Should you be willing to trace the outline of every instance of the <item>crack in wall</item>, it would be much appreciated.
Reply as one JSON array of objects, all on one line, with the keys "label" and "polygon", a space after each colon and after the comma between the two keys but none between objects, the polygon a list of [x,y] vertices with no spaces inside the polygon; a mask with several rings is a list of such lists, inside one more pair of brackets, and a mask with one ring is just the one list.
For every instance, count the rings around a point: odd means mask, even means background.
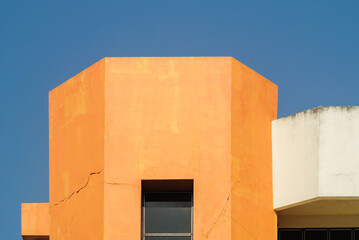
[{"label": "crack in wall", "polygon": [[[227,221],[231,219],[231,216],[229,216],[226,214],[228,209],[228,204],[229,206],[230,199],[232,192],[235,187],[239,182],[240,181],[238,181],[234,183],[226,199],[226,201],[222,209],[214,222],[210,228],[207,232],[208,233],[204,234],[205,238],[208,239],[211,232],[217,227],[221,224],[226,222]],[[226,218],[222,220],[221,219],[222,216],[225,216]]]},{"label": "crack in wall", "polygon": [[129,186],[136,187],[138,191],[139,194],[141,194],[141,188],[139,184],[129,183],[112,182],[107,182],[105,181],[104,183],[109,185],[118,186]]},{"label": "crack in wall", "polygon": [[71,199],[74,195],[79,193],[80,192],[85,188],[86,188],[90,181],[91,177],[91,176],[95,175],[99,175],[103,170],[103,169],[97,172],[91,172],[88,176],[87,182],[81,187],[77,190],[73,192],[63,199],[58,202],[51,205],[50,208],[54,206],[56,206],[62,203]]},{"label": "crack in wall", "polygon": [[110,182],[105,182],[105,184],[114,185],[126,185],[138,187],[140,185],[136,184],[126,183]]},{"label": "crack in wall", "polygon": [[224,206],[214,222],[210,228],[205,235],[205,238],[208,239],[210,234],[214,228],[218,226],[220,222],[219,222],[222,216],[226,216],[225,215],[227,211],[230,198],[230,193],[228,197],[227,196],[226,202]]}]

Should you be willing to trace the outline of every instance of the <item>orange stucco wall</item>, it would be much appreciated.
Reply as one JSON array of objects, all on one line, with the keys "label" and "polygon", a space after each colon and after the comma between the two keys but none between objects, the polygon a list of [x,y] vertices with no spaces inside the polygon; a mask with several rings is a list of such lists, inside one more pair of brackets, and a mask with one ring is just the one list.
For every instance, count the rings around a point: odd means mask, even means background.
[{"label": "orange stucco wall", "polygon": [[50,92],[49,97],[49,113],[50,171],[50,215],[51,221],[50,232],[52,240],[103,239],[103,210],[104,202],[103,198],[104,142],[104,88],[105,62],[102,60],[64,83]]},{"label": "orange stucco wall", "polygon": [[49,236],[50,230],[49,204],[50,203],[21,203],[21,234],[24,236],[34,236],[38,237],[45,236]]},{"label": "orange stucco wall", "polygon": [[221,216],[230,217],[230,200],[228,195],[230,191],[230,128],[231,58],[196,58],[185,57],[181,58],[106,58],[105,113],[105,239],[141,239],[141,179],[194,179],[194,239],[231,239],[230,220],[219,224]]},{"label": "orange stucco wall", "polygon": [[160,58],[105,58],[50,92],[49,100],[50,144],[50,238],[54,240],[103,239],[107,240],[122,239],[141,239],[141,180],[160,179],[193,179],[194,184],[193,231],[195,240],[265,239],[272,240],[276,238],[276,216],[272,208],[271,151],[271,138],[270,134],[271,120],[276,119],[277,97],[277,86],[230,57],[164,57]]},{"label": "orange stucco wall", "polygon": [[231,120],[232,124],[231,131],[231,153],[232,157],[231,170],[232,198],[232,223],[231,230],[233,239],[258,240],[273,240],[277,239],[277,218],[273,208],[272,183],[272,172],[271,121],[277,118],[277,86],[249,68],[234,59],[232,64],[232,91]]}]

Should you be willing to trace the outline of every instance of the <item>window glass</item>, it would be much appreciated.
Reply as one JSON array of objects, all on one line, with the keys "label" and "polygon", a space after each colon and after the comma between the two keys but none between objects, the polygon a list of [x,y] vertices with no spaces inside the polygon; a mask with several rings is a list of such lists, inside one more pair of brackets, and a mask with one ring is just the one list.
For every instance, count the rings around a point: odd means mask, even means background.
[{"label": "window glass", "polygon": [[305,233],[305,240],[327,240],[327,231],[325,230],[306,230]]},{"label": "window glass", "polygon": [[337,228],[317,229],[287,229],[283,228],[278,230],[278,239],[281,240],[359,240],[359,229],[357,228],[351,229],[353,228],[347,228],[341,229]]},{"label": "window glass", "polygon": [[302,231],[296,230],[289,230],[285,231],[280,231],[280,240],[302,240],[302,233],[303,235]]},{"label": "window glass", "polygon": [[330,233],[330,239],[333,240],[351,240],[351,230],[331,230]]},{"label": "window glass", "polygon": [[[191,193],[174,193],[168,192],[160,193],[145,193],[145,233],[191,233]],[[182,237],[178,240],[187,240]],[[162,236],[161,240],[166,240]],[[177,240],[172,237],[171,239]],[[154,237],[153,240],[157,240]]]},{"label": "window glass", "polygon": [[359,230],[355,230],[355,240],[359,240]]}]

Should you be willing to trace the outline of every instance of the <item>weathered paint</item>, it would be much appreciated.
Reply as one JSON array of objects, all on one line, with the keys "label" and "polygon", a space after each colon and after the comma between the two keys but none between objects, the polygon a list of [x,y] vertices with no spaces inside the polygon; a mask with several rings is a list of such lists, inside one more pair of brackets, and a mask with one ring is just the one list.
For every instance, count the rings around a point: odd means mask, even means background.
[{"label": "weathered paint", "polygon": [[241,239],[276,239],[276,216],[272,206],[271,159],[271,121],[276,118],[277,96],[277,86],[230,57],[170,57],[166,58],[105,58],[57,88],[50,93],[50,197],[51,239],[109,239],[141,239],[141,179],[194,179],[194,240]]},{"label": "weathered paint", "polygon": [[50,192],[50,215],[51,223],[50,228],[51,240],[103,239],[104,219],[104,188],[103,184],[104,172],[104,93],[105,61],[102,60],[64,83],[50,92],[49,97],[49,131],[50,161],[49,165],[50,171]]},{"label": "weathered paint", "polygon": [[274,207],[279,214],[308,215],[337,215],[358,214],[359,195],[359,155],[359,107],[336,107],[320,107],[273,121],[273,165],[274,187]]},{"label": "weathered paint", "polygon": [[334,197],[338,196],[345,197],[359,197],[359,123],[359,106],[353,106],[351,107],[323,107],[319,117],[320,130],[319,147],[319,154],[318,158],[319,162],[318,183],[318,193],[319,197]]},{"label": "weathered paint", "polygon": [[273,129],[272,133],[273,139],[273,180],[274,202],[274,209],[309,200],[316,197],[318,193],[318,157],[319,145],[318,111],[308,111],[303,112],[273,121]]},{"label": "weathered paint", "polygon": [[230,220],[217,226],[217,222],[226,207],[226,215],[230,215],[230,165],[230,125],[231,83],[231,58],[107,58],[106,69],[105,149],[105,239],[141,239],[141,179],[194,179],[194,239],[230,239]]}]

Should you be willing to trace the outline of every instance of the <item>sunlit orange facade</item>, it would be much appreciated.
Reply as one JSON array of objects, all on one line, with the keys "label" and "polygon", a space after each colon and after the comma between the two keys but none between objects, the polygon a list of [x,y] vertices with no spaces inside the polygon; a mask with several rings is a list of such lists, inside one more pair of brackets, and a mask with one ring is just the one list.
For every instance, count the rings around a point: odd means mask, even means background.
[{"label": "sunlit orange facade", "polygon": [[256,239],[275,240],[277,236],[277,216],[273,209],[271,123],[277,116],[277,86],[231,57],[183,57],[135,58],[105,58],[49,92],[49,116],[50,176],[49,203],[31,203],[22,205],[22,235],[24,239],[50,238],[54,240],[117,240],[141,240],[141,180],[164,180],[193,179],[193,240],[252,240]]}]

